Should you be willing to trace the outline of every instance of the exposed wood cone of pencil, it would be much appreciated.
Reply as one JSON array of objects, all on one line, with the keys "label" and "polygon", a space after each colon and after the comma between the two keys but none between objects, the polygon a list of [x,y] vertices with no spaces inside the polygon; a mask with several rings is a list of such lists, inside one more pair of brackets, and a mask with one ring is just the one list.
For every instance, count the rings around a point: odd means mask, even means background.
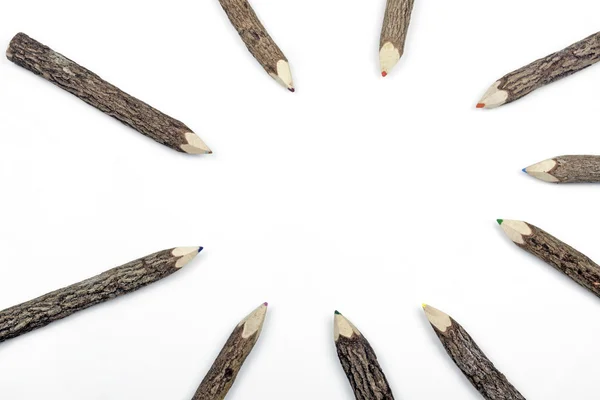
[{"label": "exposed wood cone of pencil", "polygon": [[523,169],[524,172],[531,176],[543,181],[553,183],[595,183],[600,182],[600,156],[586,155],[567,155],[545,160]]},{"label": "exposed wood cone of pencil", "polygon": [[600,297],[600,266],[582,253],[532,224],[523,221],[498,219],[497,221],[506,235],[519,247],[534,255],[564,274],[583,287]]},{"label": "exposed wood cone of pencil", "polygon": [[164,278],[178,271],[191,261],[201,251],[203,247],[180,247],[158,252],[130,262],[124,265],[114,268],[96,276],[29,301],[0,311],[0,342],[11,339],[49,324],[95,305],[134,291]]},{"label": "exposed wood cone of pencil", "polygon": [[465,329],[447,314],[426,304],[422,304],[425,314],[439,340],[452,360],[483,397],[488,400],[526,400],[521,394],[494,365],[483,352]]},{"label": "exposed wood cone of pencil", "polygon": [[231,388],[246,359],[253,349],[262,331],[267,312],[268,303],[265,302],[240,322],[234,330],[191,400],[220,400],[224,399]]},{"label": "exposed wood cone of pencil", "polygon": [[379,53],[381,72],[382,76],[386,77],[399,61],[404,53],[406,39],[414,4],[414,0],[388,0],[387,3],[380,38],[380,49]]}]

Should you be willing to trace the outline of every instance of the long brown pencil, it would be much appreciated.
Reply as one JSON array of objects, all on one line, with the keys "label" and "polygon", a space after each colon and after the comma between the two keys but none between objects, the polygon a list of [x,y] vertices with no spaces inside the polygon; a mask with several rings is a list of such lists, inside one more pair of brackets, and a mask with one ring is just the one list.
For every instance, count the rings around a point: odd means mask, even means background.
[{"label": "long brown pencil", "polygon": [[467,378],[486,400],[524,400],[525,399],[487,357],[463,327],[448,315],[428,305],[423,305],[424,311],[436,334],[448,354]]},{"label": "long brown pencil", "polygon": [[288,61],[283,53],[268,33],[247,0],[219,0],[222,7],[243,41],[250,52],[270,76],[291,92],[295,91],[291,72]]},{"label": "long brown pencil", "polygon": [[367,340],[354,325],[337,311],[335,311],[334,320],[334,339],[339,359],[356,397],[357,400],[393,400],[394,398],[386,378],[379,364],[375,353]]},{"label": "long brown pencil", "polygon": [[380,65],[383,78],[387,75],[398,62],[404,52],[405,43],[415,0],[388,0],[385,13],[380,39]]},{"label": "long brown pencil", "polygon": [[557,183],[595,183],[600,182],[600,156],[586,155],[568,155],[557,157],[539,162],[522,170],[529,175],[546,182]]},{"label": "long brown pencil", "polygon": [[596,296],[600,297],[600,266],[582,253],[539,228],[531,224],[521,221],[499,219],[498,222],[505,233],[516,245],[541,259],[556,269],[562,272],[583,287],[593,292]]},{"label": "long brown pencil", "polygon": [[49,293],[40,297],[4,310],[0,312],[0,342],[14,338],[95,305],[134,291],[168,276],[178,271],[198,254],[203,249],[200,247],[181,247],[158,252],[130,262],[78,283]]},{"label": "long brown pencil", "polygon": [[244,362],[254,347],[261,333],[267,311],[268,304],[264,303],[255,310],[238,324],[200,385],[192,399],[193,400],[223,400],[232,386]]},{"label": "long brown pencil", "polygon": [[600,60],[600,31],[564,49],[533,62],[502,77],[491,86],[477,105],[477,108],[495,108],[516,100],[543,86],[575,73],[594,64]]},{"label": "long brown pencil", "polygon": [[6,54],[8,59],[18,65],[42,77],[103,112],[109,115],[146,136],[177,151],[192,154],[203,154],[212,152],[204,142],[186,125],[122,91],[113,85],[105,81],[94,73],[26,35],[20,32],[12,39]]}]

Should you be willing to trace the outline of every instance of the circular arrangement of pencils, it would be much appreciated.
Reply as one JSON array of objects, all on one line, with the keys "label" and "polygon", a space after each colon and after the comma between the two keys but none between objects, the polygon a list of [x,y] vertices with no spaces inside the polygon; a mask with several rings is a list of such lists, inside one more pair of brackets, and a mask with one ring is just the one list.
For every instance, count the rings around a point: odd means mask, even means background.
[{"label": "circular arrangement of pencils", "polygon": [[[11,62],[43,78],[145,136],[176,151],[189,154],[212,154],[211,150],[199,136],[183,123],[128,94],[81,65],[23,33],[18,33],[10,42],[6,55]],[[15,338],[72,315],[80,311],[148,286],[180,270],[204,249],[196,246],[174,248],[157,252],[108,270],[96,276],[0,311],[0,343]],[[494,82],[477,104],[476,108],[491,109],[516,101],[537,89],[582,70],[600,61],[600,32],[505,75]],[[459,370],[486,400],[522,400],[526,399],[509,380],[493,363],[464,328],[449,315],[429,305],[423,305],[425,316],[442,346]],[[357,400],[393,400],[394,395],[374,349],[360,330],[341,313],[335,311],[333,321],[333,344],[343,371]],[[579,251],[532,224],[521,221],[498,219],[499,227],[514,244],[545,262],[600,298],[600,266]],[[263,303],[237,324],[193,396],[193,400],[213,400],[225,398],[258,340],[266,320],[268,304]],[[247,0],[218,0],[225,14],[248,50],[264,70],[278,83],[291,92],[295,92],[290,63]],[[379,64],[382,76],[386,77],[402,59],[408,38],[415,0],[387,0],[379,42]],[[600,183],[600,155],[563,155],[533,163],[522,170],[529,176],[548,183]],[[470,321],[468,326],[473,327],[478,321]]]}]

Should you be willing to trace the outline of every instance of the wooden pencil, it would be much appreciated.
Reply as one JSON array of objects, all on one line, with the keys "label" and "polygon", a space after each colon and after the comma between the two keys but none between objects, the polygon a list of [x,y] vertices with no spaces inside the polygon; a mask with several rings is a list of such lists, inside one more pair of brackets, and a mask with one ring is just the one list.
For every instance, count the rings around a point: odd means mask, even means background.
[{"label": "wooden pencil", "polygon": [[18,65],[42,77],[103,112],[109,115],[146,136],[160,143],[177,151],[192,154],[201,154],[212,153],[206,144],[186,125],[122,91],[113,85],[105,81],[94,73],[26,35],[20,32],[12,40],[6,53],[8,59]]},{"label": "wooden pencil", "polygon": [[540,162],[523,169],[523,171],[532,176],[545,182],[558,183],[591,183],[600,182],[600,156],[586,155],[567,155],[557,157]]},{"label": "wooden pencil", "polygon": [[507,236],[518,246],[541,259],[558,270],[562,272],[583,287],[593,292],[596,296],[600,297],[600,266],[580,252],[539,228],[526,222],[520,221],[499,219],[498,222]]},{"label": "wooden pencil", "polygon": [[357,400],[393,400],[394,398],[386,378],[379,364],[375,353],[367,340],[354,325],[337,311],[335,311],[334,320],[334,339],[339,359]]},{"label": "wooden pencil", "polygon": [[250,52],[259,63],[272,78],[291,92],[295,91],[290,67],[287,59],[283,53],[268,33],[251,6],[247,0],[219,0],[222,7],[234,27]]},{"label": "wooden pencil", "polygon": [[382,76],[385,78],[398,62],[404,52],[405,43],[415,0],[388,0],[385,12],[380,39],[380,64]]},{"label": "wooden pencil", "polygon": [[96,276],[64,288],[49,293],[37,298],[4,310],[0,312],[0,342],[17,337],[21,335],[49,324],[95,305],[134,291],[168,276],[179,270],[196,256],[203,249],[198,247],[180,247],[158,252],[130,262],[124,265],[114,268]]},{"label": "wooden pencil", "polygon": [[266,316],[268,303],[264,303],[255,310],[238,324],[231,335],[197,390],[192,400],[223,400],[232,386],[244,362],[254,347],[261,333],[264,322]]},{"label": "wooden pencil", "polygon": [[526,400],[523,396],[492,363],[460,324],[446,314],[430,306],[423,304],[425,313],[437,336],[450,357],[471,383],[486,400]]},{"label": "wooden pencil", "polygon": [[600,31],[564,49],[533,62],[504,76],[493,84],[484,95],[478,104],[476,108],[495,108],[516,100],[543,86],[575,73],[594,64],[600,60]]}]

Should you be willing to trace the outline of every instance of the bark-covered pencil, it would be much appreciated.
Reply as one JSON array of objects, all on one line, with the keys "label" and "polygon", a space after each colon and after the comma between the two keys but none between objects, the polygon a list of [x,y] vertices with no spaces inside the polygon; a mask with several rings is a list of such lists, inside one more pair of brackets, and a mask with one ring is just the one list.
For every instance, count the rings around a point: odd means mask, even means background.
[{"label": "bark-covered pencil", "polygon": [[258,339],[262,330],[267,311],[268,303],[264,303],[255,310],[238,324],[231,335],[197,390],[192,400],[223,400],[232,386],[245,360],[252,350]]},{"label": "bark-covered pencil", "polygon": [[95,305],[134,291],[168,276],[179,270],[196,256],[203,249],[199,247],[180,247],[158,252],[130,262],[124,265],[109,270],[99,275],[4,310],[0,312],[0,342],[17,337],[31,331],[45,326],[53,322]]},{"label": "bark-covered pencil", "polygon": [[593,183],[600,182],[600,156],[586,155],[567,155],[557,157],[540,162],[523,169],[523,171],[532,176],[545,182],[558,183]]},{"label": "bark-covered pencil", "polygon": [[592,65],[600,60],[600,31],[560,51],[549,55],[506,75],[494,83],[488,90],[477,105],[477,108],[495,108],[516,100],[543,86],[570,75]]},{"label": "bark-covered pencil", "polygon": [[337,311],[335,311],[334,320],[334,339],[339,359],[357,400],[393,400],[394,398],[386,378],[379,364],[375,353],[367,340],[354,325]]},{"label": "bark-covered pencil", "polygon": [[290,67],[287,59],[283,53],[268,33],[251,6],[247,0],[219,0],[230,21],[238,33],[250,52],[270,76],[291,92],[295,91]]},{"label": "bark-covered pencil", "polygon": [[382,76],[386,77],[402,56],[404,52],[405,43],[415,0],[388,0],[385,12],[380,39],[380,63]]},{"label": "bark-covered pencil", "polygon": [[487,357],[461,325],[445,313],[430,306],[423,304],[425,313],[437,336],[450,357],[472,384],[486,400],[526,400]]},{"label": "bark-covered pencil", "polygon": [[150,138],[177,151],[192,154],[201,154],[212,153],[203,141],[186,125],[122,91],[113,85],[105,81],[96,74],[22,33],[18,33],[12,40],[6,53],[8,59],[18,65],[44,78],[82,100]]},{"label": "bark-covered pencil", "polygon": [[507,236],[518,246],[541,259],[558,270],[562,272],[583,287],[593,292],[596,296],[600,297],[600,266],[585,255],[539,228],[526,222],[520,221],[499,219],[497,221]]}]

